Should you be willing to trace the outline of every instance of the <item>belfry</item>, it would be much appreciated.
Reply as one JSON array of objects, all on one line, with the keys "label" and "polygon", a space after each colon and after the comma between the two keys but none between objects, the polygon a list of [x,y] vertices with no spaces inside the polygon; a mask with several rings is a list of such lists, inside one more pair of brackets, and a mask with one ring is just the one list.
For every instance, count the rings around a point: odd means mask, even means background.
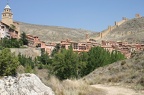
[{"label": "belfry", "polygon": [[13,23],[13,14],[12,14],[10,6],[7,4],[4,9],[4,12],[2,14],[2,22],[8,25],[14,24]]},{"label": "belfry", "polygon": [[8,3],[7,4],[5,7],[3,12],[2,13],[2,18],[0,22],[0,39],[7,37],[5,38],[14,38],[18,39],[20,36],[20,32],[19,23],[18,22],[14,22],[13,19],[13,14],[10,7]]}]

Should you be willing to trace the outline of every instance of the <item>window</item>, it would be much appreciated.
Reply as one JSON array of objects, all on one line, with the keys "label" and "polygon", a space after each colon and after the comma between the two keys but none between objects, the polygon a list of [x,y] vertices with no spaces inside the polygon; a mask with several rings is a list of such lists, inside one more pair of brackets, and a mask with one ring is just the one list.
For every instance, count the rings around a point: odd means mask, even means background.
[{"label": "window", "polygon": [[86,50],[86,47],[84,46],[79,46],[79,50]]},{"label": "window", "polygon": [[78,49],[78,44],[76,43],[74,43],[74,49]]}]

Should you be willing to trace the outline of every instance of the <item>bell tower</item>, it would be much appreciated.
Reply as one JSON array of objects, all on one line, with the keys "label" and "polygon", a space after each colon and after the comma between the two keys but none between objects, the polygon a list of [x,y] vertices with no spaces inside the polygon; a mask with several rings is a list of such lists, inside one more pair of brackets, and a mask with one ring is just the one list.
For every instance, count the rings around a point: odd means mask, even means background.
[{"label": "bell tower", "polygon": [[7,5],[6,5],[2,14],[2,20],[1,21],[6,24],[9,25],[13,24],[13,14],[12,14],[10,6],[9,6],[7,2]]}]

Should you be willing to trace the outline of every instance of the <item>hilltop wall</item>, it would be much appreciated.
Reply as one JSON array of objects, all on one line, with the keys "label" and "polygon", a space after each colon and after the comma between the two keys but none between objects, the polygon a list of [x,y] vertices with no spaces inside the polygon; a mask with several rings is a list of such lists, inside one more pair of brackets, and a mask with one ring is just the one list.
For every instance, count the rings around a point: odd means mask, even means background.
[{"label": "hilltop wall", "polygon": [[[129,20],[125,17],[123,17],[122,20],[117,22],[116,20],[114,26],[108,26],[108,28],[102,32],[100,32],[98,37],[95,38],[95,40],[98,40],[104,37],[110,32],[124,23],[128,21]],[[136,13],[135,18],[140,18],[143,17],[139,15],[141,14],[137,14]]]}]

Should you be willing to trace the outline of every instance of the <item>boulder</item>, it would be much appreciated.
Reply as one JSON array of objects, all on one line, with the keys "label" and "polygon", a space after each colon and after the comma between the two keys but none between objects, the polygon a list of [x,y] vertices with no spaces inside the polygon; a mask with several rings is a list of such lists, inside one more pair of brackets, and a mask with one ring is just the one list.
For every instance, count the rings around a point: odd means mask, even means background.
[{"label": "boulder", "polygon": [[16,77],[8,76],[2,77],[4,78],[0,79],[0,95],[55,95],[51,88],[48,87],[41,82],[41,81],[36,75],[27,73],[28,74],[21,74]]}]

